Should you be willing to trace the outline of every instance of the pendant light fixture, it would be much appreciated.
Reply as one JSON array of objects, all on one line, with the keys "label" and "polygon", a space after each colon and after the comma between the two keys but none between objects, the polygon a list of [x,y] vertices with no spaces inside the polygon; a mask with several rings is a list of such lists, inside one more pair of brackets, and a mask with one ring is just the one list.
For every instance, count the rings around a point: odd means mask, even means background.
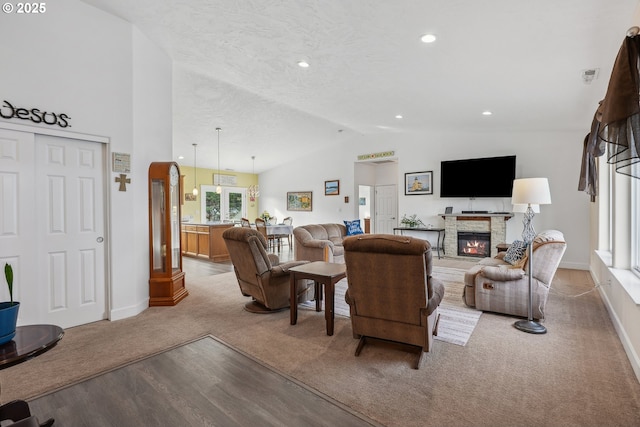
[{"label": "pendant light fixture", "polygon": [[192,191],[192,195],[196,196],[198,195],[197,182],[197,175],[196,162],[197,154],[196,150],[197,144],[193,142],[194,150],[194,187]]},{"label": "pendant light fixture", "polygon": [[[248,187],[248,191],[249,197],[251,202],[254,202],[255,200],[259,195],[259,185],[257,184],[253,185],[253,184]],[[252,174],[255,175],[255,156],[252,156],[253,165],[252,166]]]},{"label": "pendant light fixture", "polygon": [[220,183],[221,182],[220,163],[220,134],[221,128],[217,127],[219,128],[216,128],[218,142],[217,140],[218,146],[218,184],[216,188],[216,192],[217,194],[221,194],[222,190]]}]

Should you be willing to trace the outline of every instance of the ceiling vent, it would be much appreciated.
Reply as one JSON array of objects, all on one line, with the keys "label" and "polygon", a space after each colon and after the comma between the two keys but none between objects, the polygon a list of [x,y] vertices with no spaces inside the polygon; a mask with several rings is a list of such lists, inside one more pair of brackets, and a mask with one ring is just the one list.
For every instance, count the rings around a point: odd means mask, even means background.
[{"label": "ceiling vent", "polygon": [[582,70],[582,78],[585,84],[591,84],[592,81],[598,78],[599,70],[599,68],[595,68],[591,69],[588,69]]}]

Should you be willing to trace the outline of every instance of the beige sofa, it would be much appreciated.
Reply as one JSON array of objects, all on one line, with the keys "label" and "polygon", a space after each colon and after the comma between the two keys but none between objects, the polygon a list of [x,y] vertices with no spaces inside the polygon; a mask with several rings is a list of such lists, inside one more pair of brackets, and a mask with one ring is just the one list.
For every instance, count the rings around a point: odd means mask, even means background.
[{"label": "beige sofa", "polygon": [[311,224],[296,227],[293,231],[294,239],[294,254],[295,260],[324,261],[335,263],[344,263],[344,250],[342,242],[346,236],[347,232],[345,225],[341,224]]},{"label": "beige sofa", "polygon": [[[529,286],[528,275],[528,260],[526,256],[517,264],[513,265],[505,261],[505,252],[501,252],[495,258],[485,258],[465,273],[465,285],[463,299],[467,305],[482,310],[524,317],[528,317]],[[533,242],[533,265],[532,272],[533,318],[539,320],[544,319],[544,311],[551,283],[564,253],[566,249],[566,244],[563,234],[556,230],[549,230],[537,234]]]}]

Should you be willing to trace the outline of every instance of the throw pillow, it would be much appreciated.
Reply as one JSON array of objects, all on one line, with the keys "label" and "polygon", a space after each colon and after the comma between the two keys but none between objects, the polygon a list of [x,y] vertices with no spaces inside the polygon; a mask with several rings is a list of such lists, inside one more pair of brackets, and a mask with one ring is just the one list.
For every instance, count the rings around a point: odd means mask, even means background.
[{"label": "throw pillow", "polygon": [[358,219],[359,220],[348,221],[344,221],[345,226],[347,231],[347,236],[355,235],[364,234],[361,228],[360,224],[360,220]]},{"label": "throw pillow", "polygon": [[527,248],[527,247],[524,241],[515,240],[509,247],[504,257],[504,261],[505,261],[513,265],[517,264],[521,260],[525,257]]}]

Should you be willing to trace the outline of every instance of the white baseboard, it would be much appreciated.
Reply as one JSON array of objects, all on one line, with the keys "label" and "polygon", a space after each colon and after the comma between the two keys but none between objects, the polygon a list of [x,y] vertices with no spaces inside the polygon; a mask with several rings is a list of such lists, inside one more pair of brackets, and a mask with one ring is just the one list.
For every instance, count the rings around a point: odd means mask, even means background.
[{"label": "white baseboard", "polygon": [[590,270],[589,264],[574,262],[562,262],[559,264],[559,268],[567,269],[586,270]]},{"label": "white baseboard", "polygon": [[628,335],[624,326],[616,312],[607,294],[603,289],[602,285],[598,279],[598,275],[592,270],[590,270],[591,275],[598,289],[617,334],[622,344],[629,361],[638,381],[640,382],[640,358],[634,348],[633,344]]},{"label": "white baseboard", "polygon": [[117,320],[121,320],[130,317],[135,316],[141,313],[149,307],[149,299],[147,298],[134,305],[118,309],[112,310],[110,312],[109,320],[113,321]]}]

